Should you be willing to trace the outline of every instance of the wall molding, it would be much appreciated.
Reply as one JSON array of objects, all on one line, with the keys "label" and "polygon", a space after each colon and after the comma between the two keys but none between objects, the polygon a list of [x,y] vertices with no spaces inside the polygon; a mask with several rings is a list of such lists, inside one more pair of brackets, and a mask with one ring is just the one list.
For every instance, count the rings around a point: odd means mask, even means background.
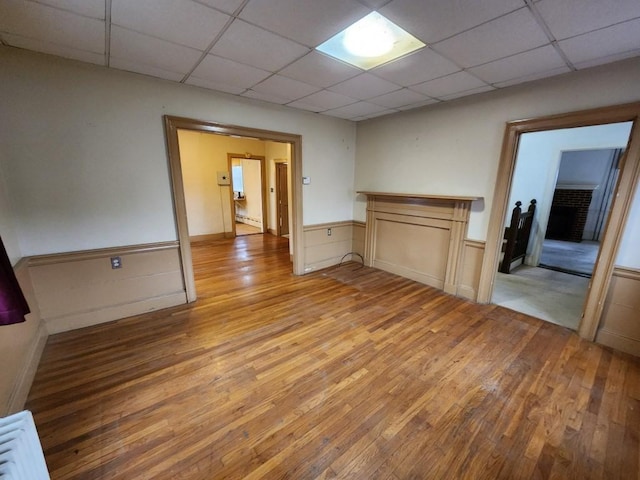
[{"label": "wall molding", "polygon": [[640,281],[640,269],[635,268],[618,266],[614,266],[612,275],[615,276]]},{"label": "wall molding", "polygon": [[24,258],[28,263],[29,267],[88,260],[99,258],[106,258],[119,255],[126,255],[174,249],[179,249],[179,243],[176,241],[167,241],[148,244],[143,244],[128,246],[115,247],[59,253],[39,255]]},{"label": "wall molding", "polygon": [[352,220],[347,220],[345,221],[341,221],[318,224],[304,225],[303,227],[303,231],[306,232],[317,230],[320,230],[328,228],[332,228],[348,226],[353,226],[356,222]]}]

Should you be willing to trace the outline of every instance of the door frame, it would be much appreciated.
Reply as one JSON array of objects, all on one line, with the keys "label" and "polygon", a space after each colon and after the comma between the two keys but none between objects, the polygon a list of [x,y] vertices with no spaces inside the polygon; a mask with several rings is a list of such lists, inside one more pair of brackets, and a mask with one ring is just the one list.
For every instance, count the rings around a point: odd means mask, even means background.
[{"label": "door frame", "polygon": [[185,288],[188,302],[192,302],[197,299],[192,258],[187,219],[185,198],[178,138],[179,129],[230,136],[232,135],[291,144],[292,212],[292,230],[289,240],[293,242],[293,274],[298,275],[304,275],[304,255],[302,209],[302,182],[297,180],[302,170],[302,139],[300,135],[211,122],[189,118],[163,115],[168,159],[169,160],[175,219]]},{"label": "door frame", "polygon": [[[275,189],[276,205],[275,203],[276,211],[275,219],[276,221],[276,236],[282,236],[282,226],[280,223],[280,207],[279,205],[281,197],[280,190],[280,185],[281,181],[279,178],[279,174],[278,169],[283,167],[279,167],[279,165],[285,165],[287,169],[287,179],[288,179],[289,174],[288,170],[289,166],[287,161],[274,161],[275,179]],[[289,182],[285,179],[285,184],[287,187],[287,219],[289,219],[288,208],[289,198],[288,200],[289,186]],[[287,230],[289,230],[288,225],[287,226]]]},{"label": "door frame", "polygon": [[520,136],[525,133],[632,121],[633,123],[626,150],[622,162],[616,190],[588,291],[578,332],[581,337],[593,342],[596,334],[612,275],[616,256],[636,186],[640,177],[640,129],[637,124],[640,113],[640,102],[632,103],[530,119],[513,121],[506,124],[493,199],[477,298],[479,303],[490,303],[492,297],[509,198],[515,167]]},{"label": "door frame", "polygon": [[[261,196],[262,226],[262,233],[267,233],[268,229],[267,204],[266,181],[266,167],[265,156],[254,155],[249,153],[243,154],[227,153],[229,175],[230,175],[231,186],[233,186],[232,159],[245,159],[256,160],[260,162],[261,187]],[[233,237],[237,237],[235,222],[235,209],[233,188],[229,188],[232,223],[232,231]]]}]

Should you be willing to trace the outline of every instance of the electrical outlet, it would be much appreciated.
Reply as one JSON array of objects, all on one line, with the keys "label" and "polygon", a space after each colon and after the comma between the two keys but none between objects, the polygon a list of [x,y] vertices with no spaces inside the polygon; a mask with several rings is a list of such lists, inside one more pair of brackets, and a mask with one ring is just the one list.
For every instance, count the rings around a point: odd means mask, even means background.
[{"label": "electrical outlet", "polygon": [[122,267],[122,263],[120,255],[115,257],[111,257],[110,259],[111,263],[111,268],[114,269],[118,269]]},{"label": "electrical outlet", "polygon": [[331,228],[327,228],[327,236],[331,236],[332,234],[332,230]]}]

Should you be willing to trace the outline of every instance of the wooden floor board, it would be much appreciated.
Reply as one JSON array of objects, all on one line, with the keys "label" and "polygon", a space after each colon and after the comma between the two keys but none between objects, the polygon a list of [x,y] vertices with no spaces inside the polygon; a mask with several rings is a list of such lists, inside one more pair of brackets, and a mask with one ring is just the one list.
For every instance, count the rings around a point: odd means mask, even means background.
[{"label": "wooden floor board", "polygon": [[392,274],[350,263],[299,277],[292,275],[287,241],[270,235],[255,235],[192,245],[198,302],[49,337],[27,404],[34,413],[52,480],[101,479],[426,479],[640,478],[640,360],[579,339],[572,331],[493,305],[476,305]]}]

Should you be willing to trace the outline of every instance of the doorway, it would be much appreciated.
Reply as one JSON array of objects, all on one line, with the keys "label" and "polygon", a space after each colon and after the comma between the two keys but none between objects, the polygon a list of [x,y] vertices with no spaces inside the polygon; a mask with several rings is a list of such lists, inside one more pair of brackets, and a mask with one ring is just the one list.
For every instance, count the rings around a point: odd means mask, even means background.
[{"label": "doorway", "polygon": [[[496,277],[492,302],[577,331],[599,246],[598,242],[591,242],[596,218],[608,212],[596,211],[598,206],[592,200],[608,180],[614,153],[628,144],[631,122],[609,124],[525,133],[520,137],[509,199],[510,204],[520,201],[527,204],[531,198],[536,200],[532,227],[522,265],[509,269],[502,268]],[[510,225],[510,216],[504,220],[506,225]]]},{"label": "doorway", "polygon": [[[237,126],[221,124],[186,118],[169,116],[164,116],[165,131],[170,169],[176,223],[181,260],[181,265],[188,302],[192,302],[197,299],[188,223],[178,132],[182,130],[215,134],[229,137],[254,139],[279,143],[289,145],[290,151],[291,176],[296,179],[302,170],[302,137],[298,135]],[[304,255],[302,215],[302,182],[292,181],[290,209],[291,207],[291,229],[289,241],[294,275],[304,275]],[[223,176],[230,172],[217,172]],[[225,197],[232,198],[231,194]]]},{"label": "doorway", "polygon": [[265,157],[254,155],[248,153],[243,155],[229,153],[227,156],[232,188],[230,189],[231,199],[229,203],[231,207],[231,214],[234,236],[240,236],[265,233],[267,229],[267,205]]},{"label": "doorway", "polygon": [[[581,320],[578,327],[580,336],[589,340],[594,340],[611,279],[615,257],[628,214],[634,188],[640,176],[640,135],[635,127],[640,111],[640,103],[635,103],[520,121],[508,122],[506,126],[494,197],[492,206],[491,217],[479,285],[478,302],[490,303],[495,285],[496,274],[504,231],[504,225],[513,184],[517,155],[523,135],[528,133],[569,129],[586,126],[605,125],[624,122],[632,122],[631,133],[627,147],[626,154],[621,166],[617,187],[608,221],[605,227],[600,251],[582,310]],[[544,229],[538,229],[537,235]],[[541,214],[541,218],[549,218]]]}]

